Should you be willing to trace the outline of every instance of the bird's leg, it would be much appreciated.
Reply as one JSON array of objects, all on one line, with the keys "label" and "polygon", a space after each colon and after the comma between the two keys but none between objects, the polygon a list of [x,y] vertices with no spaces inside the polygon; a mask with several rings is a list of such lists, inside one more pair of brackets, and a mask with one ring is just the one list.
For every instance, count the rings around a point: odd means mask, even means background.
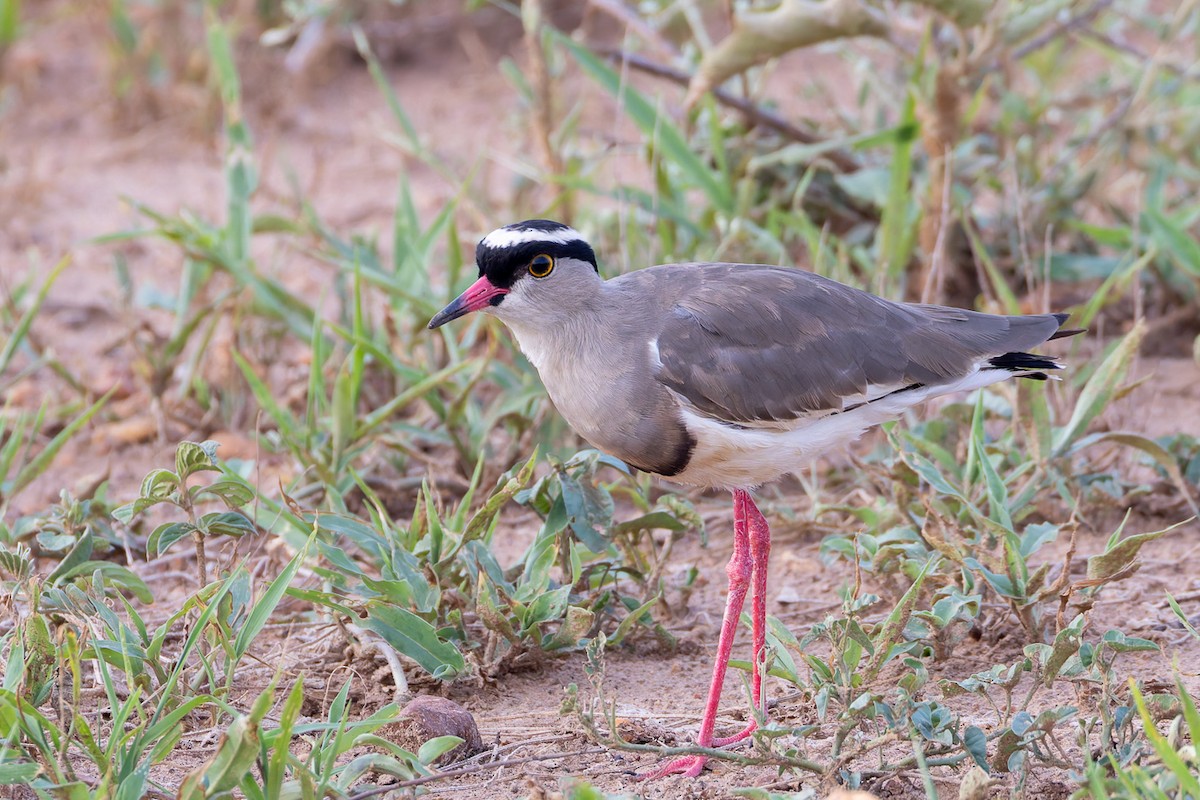
[{"label": "bird's leg", "polygon": [[747,726],[740,732],[731,736],[714,739],[713,746],[723,746],[744,740],[757,729],[757,720],[753,710],[758,710],[765,714],[766,710],[761,697],[762,687],[761,670],[765,657],[766,602],[768,567],[770,548],[770,533],[768,523],[748,493],[743,492],[743,499],[752,565],[753,591],[751,610],[752,626],[752,708]]},{"label": "bird's leg", "polygon": [[[754,562],[748,531],[748,508],[757,509],[744,490],[734,490],[734,551],[726,569],[729,580],[727,599],[709,693],[697,743],[701,747],[714,746],[713,733],[723,684],[739,620],[753,572]],[[640,777],[644,780],[660,778],[668,774],[681,773],[689,777],[698,776],[707,760],[706,756],[687,756],[671,761]]]}]

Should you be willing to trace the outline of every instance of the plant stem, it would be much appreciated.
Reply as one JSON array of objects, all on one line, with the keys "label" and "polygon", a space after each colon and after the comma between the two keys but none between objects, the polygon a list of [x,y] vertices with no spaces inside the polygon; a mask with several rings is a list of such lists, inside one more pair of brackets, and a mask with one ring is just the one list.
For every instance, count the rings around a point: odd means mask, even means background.
[{"label": "plant stem", "polygon": [[938,800],[938,794],[929,771],[929,767],[926,761],[924,750],[919,738],[919,734],[914,732],[912,739],[914,754],[921,777],[925,792],[928,800]]},{"label": "plant stem", "polygon": [[195,530],[191,533],[196,547],[197,569],[197,575],[200,589],[207,585],[208,581],[207,575],[206,558],[204,546],[204,536],[199,530]]}]

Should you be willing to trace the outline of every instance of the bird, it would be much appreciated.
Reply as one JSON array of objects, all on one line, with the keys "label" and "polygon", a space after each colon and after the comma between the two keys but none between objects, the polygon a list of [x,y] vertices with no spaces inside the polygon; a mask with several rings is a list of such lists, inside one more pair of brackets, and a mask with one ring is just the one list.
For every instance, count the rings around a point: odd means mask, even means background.
[{"label": "bird", "polygon": [[[680,263],[646,267],[607,280],[601,277],[594,249],[576,229],[554,220],[532,219],[498,228],[480,239],[475,254],[479,278],[428,322],[431,330],[475,311],[499,318],[537,371],[556,409],[585,441],[633,467],[683,485],[731,491],[733,502],[733,553],[727,566],[728,588],[711,681],[697,742],[700,747],[722,747],[750,737],[764,713],[760,673],[764,659],[770,529],[751,492],[931,397],[977,389],[1012,378],[1044,379],[1063,365],[1053,358],[1027,352],[1048,341],[1081,332],[1062,329],[1068,314],[995,315],[944,306],[893,302],[799,268],[735,263]],[[745,599],[751,587],[752,713],[745,729],[725,737],[715,737],[715,722],[723,683]],[[641,777],[658,778],[669,774],[700,775],[707,757],[691,754],[668,762]]]}]

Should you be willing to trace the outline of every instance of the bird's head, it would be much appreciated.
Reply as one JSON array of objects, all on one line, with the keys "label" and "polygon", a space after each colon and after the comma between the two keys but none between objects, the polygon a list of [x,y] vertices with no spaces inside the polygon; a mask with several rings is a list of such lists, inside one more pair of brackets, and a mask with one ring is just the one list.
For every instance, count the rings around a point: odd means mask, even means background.
[{"label": "bird's head", "polygon": [[548,220],[529,220],[502,227],[485,236],[476,247],[476,262],[479,272],[479,279],[436,315],[429,323],[431,330],[473,311],[489,311],[504,319],[528,318],[556,308],[569,307],[572,295],[598,278],[598,267],[593,249],[576,230],[561,223]]}]

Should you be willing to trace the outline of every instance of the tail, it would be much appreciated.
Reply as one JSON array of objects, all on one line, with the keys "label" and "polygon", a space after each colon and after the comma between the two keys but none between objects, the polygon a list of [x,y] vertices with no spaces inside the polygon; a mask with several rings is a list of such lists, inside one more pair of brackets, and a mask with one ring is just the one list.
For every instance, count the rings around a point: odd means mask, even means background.
[{"label": "tail", "polygon": [[[1044,381],[1050,377],[1042,370],[1058,370],[1063,368],[1062,364],[1050,357],[1023,352],[1011,352],[988,359],[990,369],[1002,369],[1015,373],[1015,377]],[[1087,329],[1071,329],[1063,330],[1061,326],[1069,318],[1068,314],[1059,313],[1053,315],[1058,321],[1060,327],[1046,341],[1073,336],[1082,333]]]}]

